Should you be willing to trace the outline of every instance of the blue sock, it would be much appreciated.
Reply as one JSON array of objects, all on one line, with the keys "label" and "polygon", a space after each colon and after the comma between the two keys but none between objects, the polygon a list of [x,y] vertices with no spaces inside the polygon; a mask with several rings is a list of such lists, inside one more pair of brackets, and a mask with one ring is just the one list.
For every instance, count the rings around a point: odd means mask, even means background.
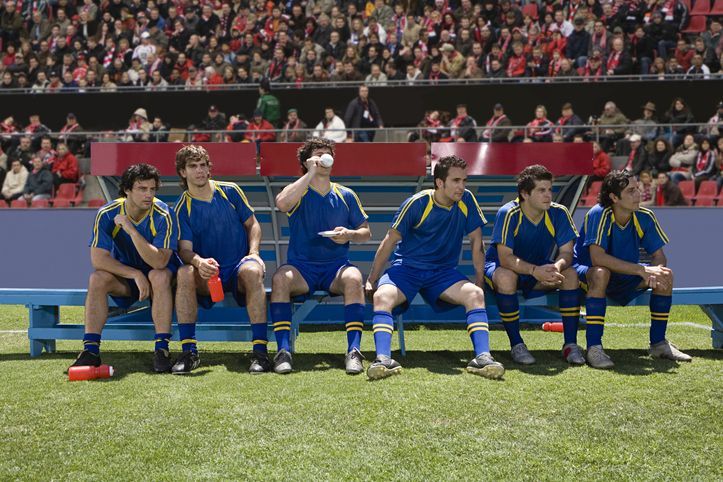
[{"label": "blue sock", "polygon": [[377,356],[383,355],[391,358],[391,344],[393,329],[393,318],[391,313],[383,311],[375,311],[373,314],[373,324],[374,338]]},{"label": "blue sock", "polygon": [[267,352],[268,337],[267,334],[267,323],[251,323],[252,339],[252,351],[261,353],[266,354]]},{"label": "blue sock", "polygon": [[179,336],[181,340],[182,345],[182,349],[185,353],[185,351],[197,352],[197,348],[195,336],[196,323],[190,323],[186,324],[178,324]]},{"label": "blue sock", "polygon": [[577,343],[577,333],[580,313],[579,290],[559,290],[559,307],[562,318],[564,337],[564,345]]},{"label": "blue sock", "polygon": [[664,340],[672,301],[672,296],[668,295],[660,295],[652,293],[650,299],[651,324],[650,331],[650,343],[653,344],[660,342]]},{"label": "blue sock", "polygon": [[97,355],[100,353],[101,334],[85,333],[83,338],[84,348],[86,350]]},{"label": "blue sock", "polygon": [[523,342],[520,332],[519,311],[519,304],[517,294],[512,294],[512,295],[496,293],[496,298],[499,311],[503,324],[509,338],[511,347]]},{"label": "blue sock", "polygon": [[586,302],[586,337],[587,347],[598,345],[602,345],[602,339],[604,328],[604,321],[606,310],[606,298],[597,298],[587,297]]},{"label": "blue sock", "polygon": [[273,302],[270,306],[271,317],[275,336],[277,344],[277,351],[285,350],[290,351],[290,338],[292,311],[291,303],[279,302]]},{"label": "blue sock", "polygon": [[169,342],[172,336],[172,333],[156,333],[155,338],[155,345],[154,350],[164,350],[169,351]]},{"label": "blue sock", "polygon": [[467,331],[472,341],[475,357],[483,353],[488,353],[490,350],[488,321],[486,309],[482,308],[483,309],[473,309],[466,313]]},{"label": "blue sock", "polygon": [[348,346],[347,352],[355,348],[360,351],[360,346],[363,329],[364,309],[364,305],[359,303],[345,305],[344,312],[345,322]]}]

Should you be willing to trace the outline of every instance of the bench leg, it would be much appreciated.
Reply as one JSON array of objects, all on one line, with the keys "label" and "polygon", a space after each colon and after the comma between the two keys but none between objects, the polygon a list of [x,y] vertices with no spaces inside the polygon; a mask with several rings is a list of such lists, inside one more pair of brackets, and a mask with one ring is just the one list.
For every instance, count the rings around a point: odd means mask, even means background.
[{"label": "bench leg", "polygon": [[713,348],[723,348],[723,305],[702,305],[701,308],[708,316],[712,322],[712,330],[711,335]]},{"label": "bench leg", "polygon": [[398,315],[396,320],[397,322],[398,335],[399,339],[400,349],[401,356],[406,356],[404,327],[403,315]]},{"label": "bench leg", "polygon": [[296,337],[298,336],[300,323],[308,316],[319,303],[316,299],[310,298],[305,300],[303,304],[294,310],[292,314],[291,326],[290,343],[292,353],[295,352],[295,345]]},{"label": "bench leg", "polygon": [[55,339],[37,339],[33,338],[33,328],[47,328],[59,325],[59,306],[29,305],[29,327],[28,334],[30,342],[30,356],[33,357],[39,356],[44,349],[49,353],[55,352]]}]

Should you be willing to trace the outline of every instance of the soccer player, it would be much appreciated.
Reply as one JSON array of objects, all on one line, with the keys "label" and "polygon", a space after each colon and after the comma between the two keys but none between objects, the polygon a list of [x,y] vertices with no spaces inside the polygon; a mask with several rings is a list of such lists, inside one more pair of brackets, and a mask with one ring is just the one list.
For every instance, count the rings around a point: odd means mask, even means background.
[{"label": "soccer player", "polygon": [[[373,322],[376,358],[367,371],[368,377],[373,380],[400,373],[402,368],[391,356],[391,341],[393,330],[392,310],[401,305],[404,310],[418,293],[437,311],[443,311],[455,305],[464,305],[466,312],[467,331],[472,341],[475,356],[466,367],[468,371],[488,378],[497,379],[503,376],[505,368],[490,355],[488,324],[483,290],[484,262],[482,227],[486,221],[473,195],[466,188],[466,161],[456,156],[446,156],[434,166],[434,188],[419,192],[405,201],[396,213],[394,221],[377,251],[366,285],[366,291],[373,294],[374,313]],[[472,283],[456,269],[461,251],[464,234],[469,236],[474,267],[476,272],[476,284]],[[390,268],[380,275],[393,250],[394,256]]]},{"label": "soccer player", "polygon": [[353,190],[330,181],[332,166],[324,167],[321,163],[321,155],[328,154],[333,156],[335,143],[327,139],[312,137],[301,146],[297,153],[303,176],[284,188],[276,197],[276,206],[289,217],[290,237],[286,264],[279,267],[272,280],[271,315],[279,352],[274,359],[274,371],[282,374],[292,372],[292,359],[289,342],[291,319],[291,297],[312,293],[317,290],[323,290],[344,296],[344,314],[347,337],[347,349],[345,359],[345,369],[348,374],[357,374],[363,371],[363,357],[360,350],[364,313],[364,293],[362,276],[358,268],[348,261],[349,242],[362,243],[372,238],[365,211]]},{"label": "soccer player", "polygon": [[[692,357],[680,351],[664,337],[672,301],[673,271],[666,267],[667,261],[662,247],[669,241],[651,210],[640,207],[640,193],[637,180],[627,171],[614,171],[605,176],[599,196],[599,203],[591,208],[587,214],[574,251],[574,263],[583,289],[587,291],[586,305],[587,319],[587,362],[591,367],[603,369],[612,368],[615,364],[603,350],[602,341],[606,308],[606,295],[622,305],[626,305],[646,290],[652,289],[650,300],[651,323],[650,332],[650,355],[657,358],[665,358],[676,361],[691,361]],[[639,264],[640,246],[652,257],[650,265]]]},{"label": "soccer player", "polygon": [[582,365],[586,362],[577,343],[577,330],[579,318],[579,283],[577,272],[572,268],[573,246],[578,234],[568,210],[565,206],[552,202],[552,173],[542,165],[534,165],[526,168],[519,174],[517,181],[518,199],[507,203],[497,213],[491,244],[486,253],[485,280],[494,290],[501,318],[510,341],[512,359],[517,363],[528,365],[536,362],[520,335],[519,308],[517,289],[522,290],[523,296],[528,299],[540,296],[551,290],[559,290],[559,305],[564,327],[563,357],[571,364]]},{"label": "soccer player", "polygon": [[72,366],[97,366],[101,364],[100,352],[101,334],[108,315],[108,294],[120,308],[129,308],[134,302],[152,298],[151,313],[156,332],[153,368],[157,373],[171,371],[169,348],[173,302],[171,286],[172,277],[181,263],[175,254],[178,233],[173,212],[167,205],[154,197],[160,185],[159,171],[154,167],[146,164],[137,164],[127,168],[122,175],[119,188],[119,198],[101,207],[96,216],[89,245],[92,265],[95,271],[90,275],[85,308],[85,321],[84,348]]},{"label": "soccer player", "polygon": [[263,283],[266,267],[259,255],[261,228],[243,191],[234,183],[210,180],[212,164],[207,151],[201,146],[187,145],[176,153],[176,169],[185,190],[177,201],[176,210],[179,228],[179,254],[185,265],[178,270],[176,309],[183,352],[172,368],[173,374],[187,374],[200,365],[195,334],[198,304],[207,309],[213,307],[207,281],[213,276],[219,276],[225,292],[231,292],[240,306],[246,306],[251,323],[253,350],[249,371],[253,374],[267,372],[272,367],[267,354],[266,296]]}]

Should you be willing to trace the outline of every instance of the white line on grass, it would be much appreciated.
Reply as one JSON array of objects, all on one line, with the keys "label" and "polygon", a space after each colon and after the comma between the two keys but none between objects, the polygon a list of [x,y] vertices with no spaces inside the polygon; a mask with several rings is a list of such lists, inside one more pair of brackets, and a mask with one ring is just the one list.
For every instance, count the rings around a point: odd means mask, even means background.
[{"label": "white line on grass", "polygon": [[[630,324],[614,323],[607,323],[606,321],[605,326],[608,327],[649,328],[650,327],[650,323],[634,323]],[[711,326],[707,326],[700,324],[692,322],[673,322],[668,324],[668,326],[684,326],[707,330],[709,331],[712,329]]]}]

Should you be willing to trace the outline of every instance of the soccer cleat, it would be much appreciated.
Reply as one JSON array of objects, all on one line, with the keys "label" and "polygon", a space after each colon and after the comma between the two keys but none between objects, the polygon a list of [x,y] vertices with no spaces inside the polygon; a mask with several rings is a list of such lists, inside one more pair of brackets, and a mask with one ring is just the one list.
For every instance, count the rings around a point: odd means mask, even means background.
[{"label": "soccer cleat", "polygon": [[272,371],[273,367],[272,363],[267,354],[256,351],[252,353],[250,368],[249,369],[249,373],[254,374],[258,374]]},{"label": "soccer cleat", "polygon": [[200,358],[197,352],[188,350],[187,351],[183,351],[175,363],[172,368],[172,373],[180,375],[187,374],[200,366]]},{"label": "soccer cleat", "polygon": [[347,374],[355,375],[363,372],[363,365],[364,355],[356,348],[354,348],[346,354],[345,361],[345,368]]},{"label": "soccer cleat", "polygon": [[490,353],[482,353],[470,361],[466,368],[468,372],[490,379],[500,379],[503,377],[505,370],[502,364],[494,360]]},{"label": "soccer cleat", "polygon": [[86,366],[90,366],[97,367],[101,365],[101,360],[100,355],[91,352],[87,350],[83,350],[78,356],[74,362],[70,367]]},{"label": "soccer cleat", "polygon": [[274,371],[279,374],[289,374],[292,370],[292,355],[287,350],[283,349],[278,352],[274,358]]},{"label": "soccer cleat", "polygon": [[667,340],[662,341],[650,346],[649,351],[650,355],[655,358],[662,358],[677,361],[690,362],[692,361],[692,357],[682,352],[674,345]]},{"label": "soccer cleat", "polygon": [[584,365],[586,362],[582,352],[582,348],[578,345],[574,343],[570,343],[563,346],[562,353],[563,357],[569,364],[574,365]]},{"label": "soccer cleat", "polygon": [[397,362],[391,358],[380,354],[369,367],[367,371],[367,375],[370,380],[376,380],[388,377],[394,375],[400,374],[402,370],[402,366]]},{"label": "soccer cleat", "polygon": [[519,364],[526,365],[533,365],[536,361],[535,359],[529,351],[524,343],[519,343],[511,348],[511,354],[513,361]]},{"label": "soccer cleat", "polygon": [[159,349],[154,351],[153,368],[156,373],[166,373],[171,371],[173,364],[171,361],[169,350]]},{"label": "soccer cleat", "polygon": [[596,345],[588,347],[587,352],[587,362],[592,368],[601,369],[608,369],[614,367],[614,364],[612,360],[604,351],[602,345]]}]

